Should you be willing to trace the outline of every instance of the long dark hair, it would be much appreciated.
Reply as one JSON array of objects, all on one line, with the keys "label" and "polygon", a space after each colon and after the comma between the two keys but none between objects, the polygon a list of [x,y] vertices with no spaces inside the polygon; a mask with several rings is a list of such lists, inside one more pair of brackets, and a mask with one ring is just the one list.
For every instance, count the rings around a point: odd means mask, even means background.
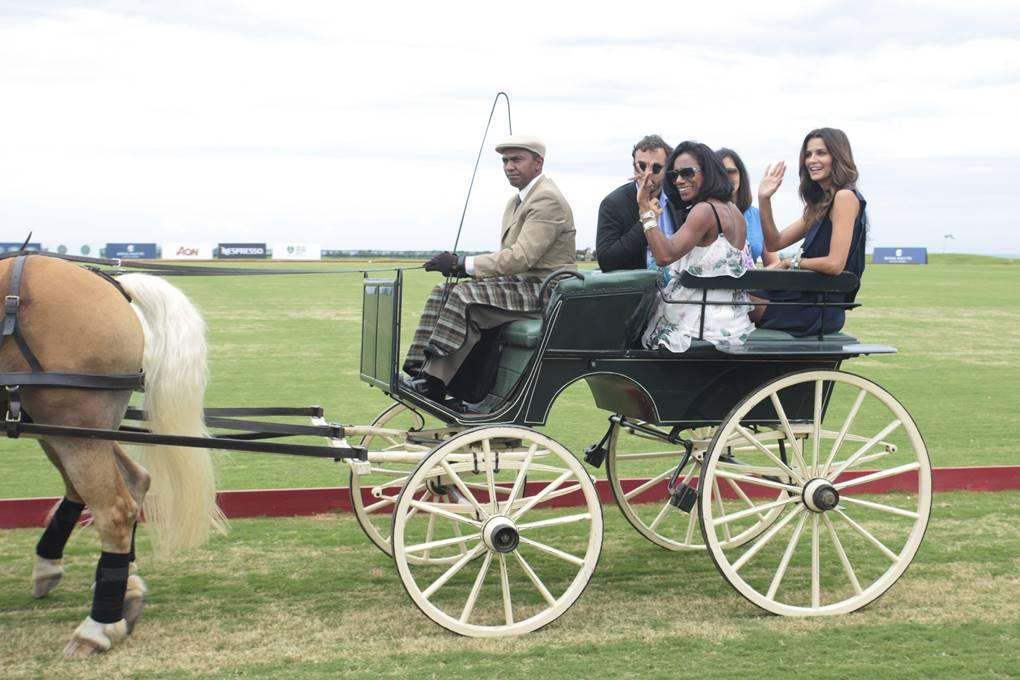
[{"label": "long dark hair", "polygon": [[[822,218],[830,208],[836,192],[842,189],[855,190],[858,177],[858,172],[854,161],[850,144],[846,134],[841,130],[833,128],[819,128],[809,132],[805,137],[800,151],[799,164],[800,185],[798,190],[805,205],[803,215],[805,222],[810,225]],[[811,179],[806,166],[806,154],[808,142],[815,137],[822,140],[832,160],[830,189],[826,190],[819,184]]]},{"label": "long dark hair", "polygon": [[730,148],[722,147],[715,152],[721,163],[725,158],[730,158],[738,170],[739,178],[739,185],[734,202],[742,214],[752,205],[752,198],[749,177],[746,167],[739,155]]},{"label": "long dark hair", "polygon": [[[701,202],[710,198],[714,198],[729,203],[732,192],[732,185],[724,167],[711,148],[704,144],[692,141],[684,141],[678,145],[668,157],[666,167],[668,171],[674,169],[676,159],[682,154],[687,153],[696,158],[703,174],[704,179],[701,190],[694,198],[693,203]],[[676,189],[675,184],[666,180],[663,185],[670,200],[681,201],[679,193]]]}]

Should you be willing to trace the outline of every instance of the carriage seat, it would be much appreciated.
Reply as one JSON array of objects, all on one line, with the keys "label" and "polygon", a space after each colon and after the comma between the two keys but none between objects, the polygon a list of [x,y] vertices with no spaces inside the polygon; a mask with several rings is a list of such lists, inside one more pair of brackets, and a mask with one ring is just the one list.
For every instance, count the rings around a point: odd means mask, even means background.
[{"label": "carriage seat", "polygon": [[[622,350],[633,346],[633,329],[628,329],[627,319],[639,313],[639,301],[655,290],[658,273],[647,270],[631,270],[608,273],[597,271],[579,272],[580,277],[562,280],[554,290],[546,307],[547,313],[555,309],[557,304],[563,303],[559,317],[555,321],[549,346],[577,349]],[[500,333],[501,350],[495,384],[484,403],[496,403],[508,396],[528,369],[547,329],[545,319],[521,319],[505,324]]]}]

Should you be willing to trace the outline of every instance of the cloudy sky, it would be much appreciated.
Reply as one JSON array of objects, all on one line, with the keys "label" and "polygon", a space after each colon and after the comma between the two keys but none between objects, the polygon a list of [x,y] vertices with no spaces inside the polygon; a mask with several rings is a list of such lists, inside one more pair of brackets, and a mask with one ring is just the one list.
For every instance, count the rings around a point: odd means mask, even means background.
[{"label": "cloudy sky", "polygon": [[[628,178],[630,145],[646,133],[660,133],[671,143],[692,139],[740,151],[756,179],[773,160],[794,163],[804,133],[819,125],[843,128],[852,142],[872,223],[872,246],[918,246],[960,252],[1020,254],[1015,196],[1020,175],[1020,4],[1013,0],[780,0],[769,2],[600,3],[596,2],[342,2],[303,0],[109,1],[0,0],[0,241],[22,240],[30,229],[43,244],[119,241],[304,241],[337,248],[451,248],[494,93],[509,92],[514,131],[541,135],[548,145],[546,168],[573,206],[580,247],[594,244],[597,206],[603,196]],[[491,144],[506,132],[506,110],[498,109],[465,220],[461,247],[478,250],[495,247],[502,205],[510,193]],[[789,175],[776,204],[779,221],[789,222],[799,213],[795,179]]]}]

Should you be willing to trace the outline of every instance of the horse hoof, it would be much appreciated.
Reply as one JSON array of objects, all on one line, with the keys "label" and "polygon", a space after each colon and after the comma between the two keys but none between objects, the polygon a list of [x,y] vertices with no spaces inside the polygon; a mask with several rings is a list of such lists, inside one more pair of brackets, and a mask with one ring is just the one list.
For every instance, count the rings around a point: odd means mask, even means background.
[{"label": "horse hoof", "polygon": [[98,623],[90,617],[87,617],[75,630],[72,638],[64,648],[64,657],[68,659],[78,659],[83,658],[107,651],[117,642],[128,636],[128,627],[126,621],[122,619],[114,623]]},{"label": "horse hoof", "polygon": [[44,597],[59,583],[64,572],[61,559],[53,560],[37,556],[32,575],[33,585],[33,597],[37,599]]},{"label": "horse hoof", "polygon": [[123,616],[127,626],[128,635],[132,633],[135,626],[142,613],[144,607],[147,588],[142,578],[133,573],[128,579],[123,608]]}]

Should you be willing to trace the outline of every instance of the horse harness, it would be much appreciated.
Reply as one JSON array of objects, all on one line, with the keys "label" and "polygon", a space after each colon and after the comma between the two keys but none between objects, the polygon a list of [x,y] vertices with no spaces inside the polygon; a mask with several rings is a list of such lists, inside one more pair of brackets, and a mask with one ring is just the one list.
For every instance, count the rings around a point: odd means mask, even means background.
[{"label": "horse harness", "polygon": [[[0,348],[9,335],[13,338],[22,356],[32,370],[25,372],[0,372],[0,385],[5,388],[6,394],[1,398],[8,403],[5,418],[5,429],[7,437],[16,438],[20,435],[23,412],[20,391],[21,386],[40,386],[114,390],[126,390],[141,389],[144,384],[144,373],[112,375],[69,373],[46,371],[26,341],[18,322],[18,313],[22,304],[21,286],[25,268],[30,253],[20,251],[0,257],[0,259],[15,258],[11,271],[8,294],[4,297],[2,328],[0,332]],[[88,269],[108,280],[131,302],[130,297],[117,281],[104,272],[90,267]]]}]

